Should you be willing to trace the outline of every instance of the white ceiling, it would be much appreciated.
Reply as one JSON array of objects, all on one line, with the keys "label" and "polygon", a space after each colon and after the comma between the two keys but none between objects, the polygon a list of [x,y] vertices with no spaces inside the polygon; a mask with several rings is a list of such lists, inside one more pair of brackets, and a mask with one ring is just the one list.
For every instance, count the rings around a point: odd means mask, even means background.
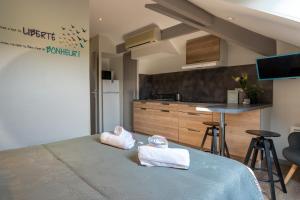
[{"label": "white ceiling", "polygon": [[[94,36],[100,33],[108,37],[117,44],[121,43],[123,41],[122,36],[127,33],[131,32],[137,29],[153,23],[157,24],[161,29],[163,29],[179,23],[179,22],[163,15],[157,13],[145,8],[145,4],[150,3],[154,3],[150,0],[90,0],[90,35]],[[98,20],[100,16],[103,19],[100,23]]]},{"label": "white ceiling", "polygon": [[[300,47],[300,21],[299,0],[227,0],[189,0],[189,1],[215,15],[227,20],[228,16],[234,18],[231,22],[248,29],[275,39],[290,43]],[[163,15],[154,12],[145,8],[144,5],[148,3],[155,3],[150,0],[90,0],[90,8],[91,12],[90,17],[90,34],[93,36],[100,33],[109,37],[116,45],[123,41],[123,35],[130,32],[147,25],[154,23],[158,25],[162,29],[178,24],[179,22]],[[181,46],[185,44],[185,37],[181,37],[172,41]],[[101,22],[97,21],[100,16],[103,20]],[[198,34],[203,36],[203,32]]]},{"label": "white ceiling", "polygon": [[[279,40],[293,44],[300,47],[300,25],[298,17],[300,14],[296,15],[296,13],[300,13],[299,10],[299,0],[295,1],[296,0],[263,0],[217,0],[189,0],[189,1],[211,13],[216,16],[220,17],[227,20],[228,16],[234,18],[231,22],[248,29],[266,36]],[[298,11],[295,11],[295,6]],[[287,8],[290,7],[290,10]]]}]

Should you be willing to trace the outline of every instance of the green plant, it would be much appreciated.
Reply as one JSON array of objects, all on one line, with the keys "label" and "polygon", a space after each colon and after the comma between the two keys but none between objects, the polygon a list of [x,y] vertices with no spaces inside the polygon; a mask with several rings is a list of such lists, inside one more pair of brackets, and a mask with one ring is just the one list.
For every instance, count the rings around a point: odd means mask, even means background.
[{"label": "green plant", "polygon": [[236,81],[234,82],[238,82],[243,90],[245,90],[247,88],[248,82],[248,74],[246,73],[242,73],[240,77],[233,77],[235,76],[231,77]]},{"label": "green plant", "polygon": [[264,92],[262,88],[259,86],[255,84],[249,84],[248,79],[248,74],[246,73],[242,73],[240,77],[232,77],[236,83],[237,82],[238,82],[245,93],[248,99],[249,98],[253,104],[257,103],[259,95],[260,95]]},{"label": "green plant", "polygon": [[247,96],[251,101],[254,104],[258,103],[258,97],[263,93],[263,89],[260,87],[254,84],[252,85],[250,85],[247,87],[245,92]]}]

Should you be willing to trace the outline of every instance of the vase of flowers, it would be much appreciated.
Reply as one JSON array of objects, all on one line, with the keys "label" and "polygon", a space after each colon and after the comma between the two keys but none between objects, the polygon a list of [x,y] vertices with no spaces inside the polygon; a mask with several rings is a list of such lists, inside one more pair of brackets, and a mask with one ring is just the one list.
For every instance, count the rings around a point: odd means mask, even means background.
[{"label": "vase of flowers", "polygon": [[249,102],[247,99],[250,99],[250,101],[251,104],[257,104],[258,102],[258,98],[261,93],[263,93],[263,89],[255,84],[249,84],[248,78],[248,74],[246,73],[242,73],[241,76],[237,77],[233,77],[234,81],[240,84],[242,91],[240,95],[242,99],[241,98],[240,102]]}]

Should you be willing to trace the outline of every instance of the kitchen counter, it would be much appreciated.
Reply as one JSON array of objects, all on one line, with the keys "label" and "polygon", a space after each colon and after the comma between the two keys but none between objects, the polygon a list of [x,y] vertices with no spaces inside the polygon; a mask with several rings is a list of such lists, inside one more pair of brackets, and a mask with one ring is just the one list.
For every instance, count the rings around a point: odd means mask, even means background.
[{"label": "kitchen counter", "polygon": [[215,103],[211,103],[207,102],[206,103],[198,102],[192,102],[174,101],[154,100],[136,100],[134,101],[141,102],[155,102],[165,104],[182,104],[186,105],[195,106],[196,107],[196,111],[207,112],[216,112],[220,113],[222,112],[235,114],[239,113],[244,112],[261,109],[272,107],[272,104],[252,104],[248,105],[238,104]]},{"label": "kitchen counter", "polygon": [[246,112],[254,110],[262,109],[272,107],[272,105],[270,104],[252,104],[248,105],[238,104],[226,104],[210,105],[204,106],[206,105],[202,105],[198,104],[196,108],[197,111],[217,112],[222,113],[230,113],[232,114]]},{"label": "kitchen counter", "polygon": [[202,107],[211,106],[223,105],[219,103],[202,102],[191,102],[177,101],[161,100],[155,100],[149,99],[151,100],[135,100],[133,101],[140,102],[155,102],[165,104],[182,104],[194,106],[204,106]]}]

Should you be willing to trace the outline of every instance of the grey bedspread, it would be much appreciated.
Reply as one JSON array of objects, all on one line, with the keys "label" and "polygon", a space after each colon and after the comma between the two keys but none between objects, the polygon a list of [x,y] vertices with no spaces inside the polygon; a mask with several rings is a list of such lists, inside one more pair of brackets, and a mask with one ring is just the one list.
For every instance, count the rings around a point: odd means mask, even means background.
[{"label": "grey bedspread", "polygon": [[[91,199],[132,200],[212,200],[234,200],[263,199],[261,191],[257,186],[255,178],[247,167],[233,160],[213,155],[197,150],[189,148],[191,160],[190,170],[182,170],[156,167],[150,168],[140,166],[137,157],[137,147],[129,151],[119,149],[98,143],[98,135],[57,142],[41,146],[9,151],[0,152],[0,199],[24,199],[28,200],[45,199],[82,199],[87,200]],[[140,135],[134,135],[137,140],[146,142],[147,137]],[[180,146],[172,143],[171,147]]]}]

